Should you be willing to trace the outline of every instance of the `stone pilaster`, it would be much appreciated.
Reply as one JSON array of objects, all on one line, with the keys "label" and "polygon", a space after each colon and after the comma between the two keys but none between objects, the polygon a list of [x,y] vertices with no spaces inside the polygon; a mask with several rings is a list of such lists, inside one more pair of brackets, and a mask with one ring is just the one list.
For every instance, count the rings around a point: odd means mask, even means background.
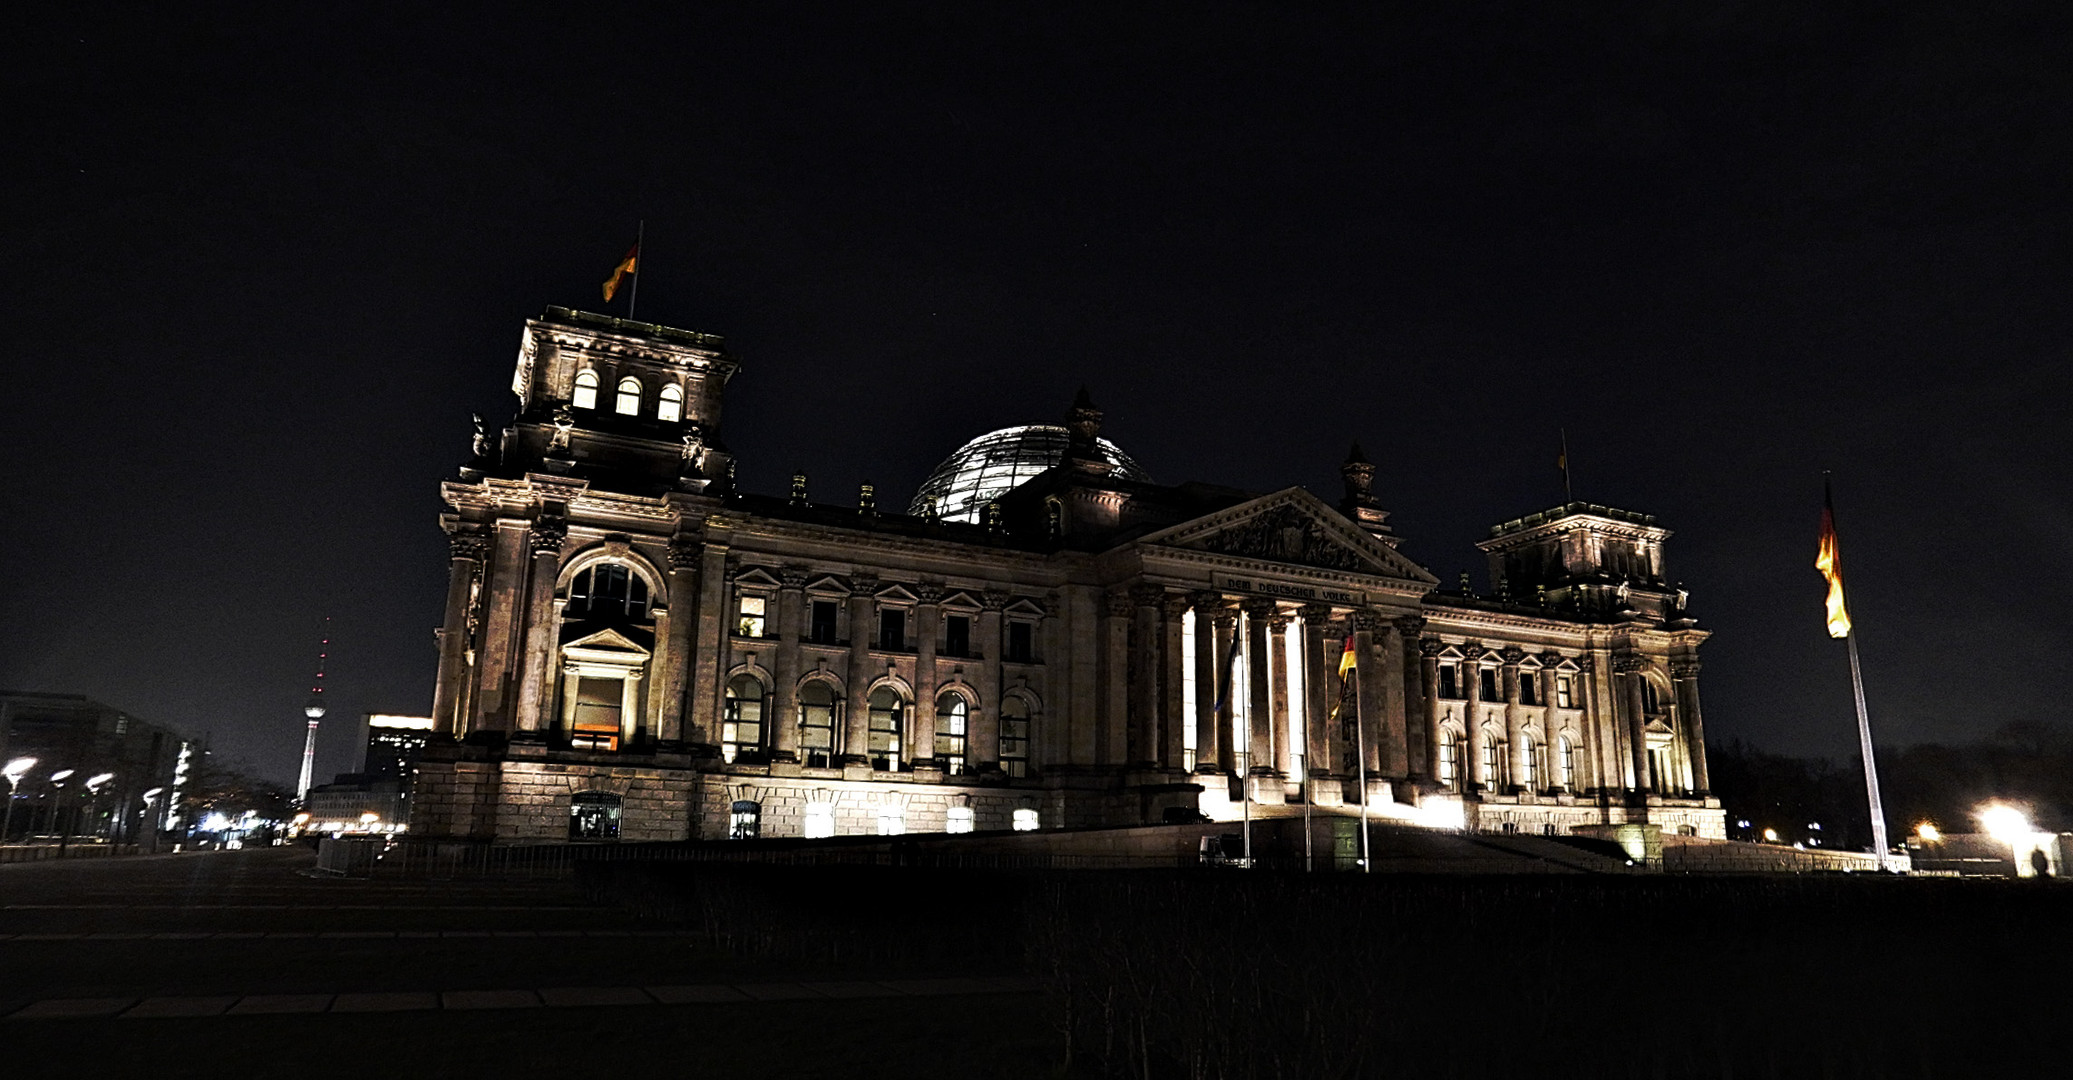
[{"label": "stone pilaster", "polygon": [[1642,656],[1623,652],[1612,657],[1626,720],[1625,727],[1636,792],[1653,792],[1657,790],[1647,753],[1645,726],[1646,722],[1642,685],[1647,662]]},{"label": "stone pilaster", "polygon": [[1502,663],[1499,687],[1505,696],[1505,715],[1510,771],[1514,787],[1522,787],[1529,766],[1525,759],[1524,711],[1522,706],[1519,680],[1520,666],[1525,656],[1523,649],[1511,645],[1500,652]]},{"label": "stone pilaster", "polygon": [[1481,698],[1480,659],[1486,651],[1480,644],[1470,643],[1461,648],[1465,660],[1461,668],[1464,698],[1463,721],[1468,743],[1470,760],[1464,764],[1463,775],[1469,779],[1463,786],[1465,792],[1490,790],[1496,782],[1486,764],[1489,748],[1489,739],[1479,709]]},{"label": "stone pilaster", "polygon": [[1134,604],[1127,590],[1115,590],[1104,595],[1101,621],[1102,649],[1099,655],[1099,712],[1095,734],[1094,763],[1122,765],[1131,762],[1130,728],[1132,704],[1130,658],[1131,620]]},{"label": "stone pilaster", "polygon": [[[686,708],[692,686],[704,688],[709,684],[697,671],[700,650],[693,650],[698,625],[708,606],[699,595],[699,566],[703,556],[695,537],[684,536],[672,541],[668,553],[670,572],[667,615],[658,620],[657,641],[664,643],[658,662],[656,702],[651,705],[658,739],[666,743],[686,741]],[[695,696],[701,699],[689,705],[690,743],[712,744],[707,709],[711,708],[709,691]],[[723,676],[716,671],[714,681]]]},{"label": "stone pilaster", "polygon": [[1674,683],[1682,730],[1691,767],[1694,793],[1700,795],[1710,794],[1710,780],[1703,723],[1698,692],[1698,678],[1701,666],[1697,659],[1672,661],[1670,672]]},{"label": "stone pilaster", "polygon": [[1297,762],[1303,751],[1294,744],[1287,656],[1293,618],[1286,614],[1278,613],[1267,618],[1267,637],[1273,675],[1273,683],[1270,703],[1274,737],[1274,769],[1283,778],[1297,778]]},{"label": "stone pilaster", "polygon": [[982,699],[969,720],[968,757],[978,772],[999,773],[1000,709],[1002,698],[1000,677],[1003,646],[1003,611],[1008,601],[1007,593],[989,590],[982,597],[978,629],[980,658],[972,664],[975,685]]},{"label": "stone pilaster", "polygon": [[1376,653],[1377,636],[1388,626],[1378,613],[1364,609],[1355,611],[1351,617],[1356,654],[1358,658],[1357,679],[1358,716],[1368,778],[1372,781],[1401,775],[1400,771],[1393,772],[1384,766],[1388,737],[1381,722],[1387,697],[1385,675]]},{"label": "stone pilaster", "polygon": [[1411,774],[1412,746],[1410,740],[1410,718],[1407,712],[1407,669],[1403,646],[1394,621],[1386,619],[1379,613],[1369,613],[1374,625],[1371,631],[1379,674],[1381,692],[1378,725],[1379,736],[1378,761],[1381,776],[1394,782],[1405,781]]},{"label": "stone pilaster", "polygon": [[846,674],[847,696],[845,708],[843,741],[837,761],[844,766],[862,766],[869,764],[868,707],[868,687],[875,677],[869,652],[874,629],[873,620],[877,582],[875,575],[859,573],[852,575],[849,603],[849,650]]},{"label": "stone pilaster", "polygon": [[1332,647],[1337,641],[1329,634],[1334,611],[1328,605],[1314,604],[1300,609],[1304,636],[1302,654],[1304,663],[1306,770],[1311,778],[1337,778],[1340,763],[1334,749],[1340,745],[1337,722],[1331,718],[1336,655]]},{"label": "stone pilaster", "polygon": [[1433,765],[1429,752],[1431,738],[1428,729],[1430,715],[1427,700],[1431,693],[1431,683],[1425,678],[1420,641],[1426,619],[1416,614],[1393,619],[1403,698],[1402,714],[1404,718],[1408,777],[1414,781],[1431,781]]},{"label": "stone pilaster", "polygon": [[469,631],[487,545],[485,538],[478,532],[456,530],[450,534],[450,571],[444,618],[439,640],[439,665],[432,712],[435,736],[453,736],[459,728],[459,706],[464,699],[463,686],[470,672],[467,657],[471,636]]},{"label": "stone pilaster", "polygon": [[1177,594],[1166,594],[1162,599],[1160,631],[1161,649],[1159,765],[1169,770],[1183,770],[1186,762],[1186,731],[1193,718],[1186,715],[1184,690],[1183,649],[1184,617],[1190,608],[1190,598]]},{"label": "stone pilaster", "polygon": [[525,624],[522,629],[524,648],[516,716],[518,732],[521,736],[536,736],[544,729],[550,695],[548,678],[559,633],[554,598],[561,551],[566,539],[566,520],[558,513],[543,512],[531,525],[531,566],[527,584]]},{"label": "stone pilaster", "polygon": [[1151,584],[1137,584],[1130,589],[1129,597],[1132,608],[1130,631],[1130,651],[1126,674],[1129,698],[1128,719],[1128,763],[1139,768],[1156,768],[1161,755],[1161,710],[1160,706],[1162,633],[1161,623],[1165,593],[1164,588]]},{"label": "stone pilaster", "polygon": [[[1443,736],[1438,670],[1440,653],[1444,650],[1444,643],[1437,639],[1426,638],[1417,640],[1417,653],[1422,674],[1425,715],[1426,755],[1431,777],[1436,783],[1440,780],[1439,768],[1442,752],[1441,743]],[[1465,788],[1466,763],[1455,761],[1453,783]]]},{"label": "stone pilaster", "polygon": [[1217,695],[1226,689],[1221,685],[1224,673],[1235,666],[1235,652],[1239,646],[1236,636],[1238,617],[1234,610],[1222,608],[1214,615],[1215,659],[1216,666],[1210,689],[1212,705],[1217,770],[1227,776],[1236,774],[1237,741],[1234,702],[1221,702],[1222,708],[1215,708]]},{"label": "stone pilaster", "polygon": [[1206,774],[1225,773],[1220,721],[1214,708],[1219,674],[1219,636],[1215,628],[1218,620],[1226,611],[1223,597],[1213,592],[1198,592],[1189,597],[1194,608],[1196,715],[1192,718],[1197,730],[1195,772]]},{"label": "stone pilaster", "polygon": [[773,689],[770,712],[764,723],[774,729],[770,734],[773,745],[772,762],[791,763],[798,760],[799,717],[796,702],[796,687],[800,677],[801,639],[804,633],[804,587],[809,577],[804,567],[785,567],[780,572],[780,588],[777,599],[776,626],[777,644],[773,661]]},{"label": "stone pilaster", "polygon": [[1270,599],[1253,599],[1245,602],[1247,639],[1246,646],[1249,656],[1247,675],[1248,779],[1253,776],[1270,777],[1279,776],[1275,769],[1274,731],[1272,721],[1272,686],[1273,672],[1269,619],[1277,612],[1276,603]]},{"label": "stone pilaster", "polygon": [[[923,582],[913,588],[916,598],[916,656],[914,685],[915,699],[912,711],[912,749],[909,756],[916,766],[931,764],[942,766],[936,755],[936,703],[938,680],[936,657],[941,630],[940,602],[943,592],[942,585]],[[966,732],[968,765],[970,761],[970,719],[968,714]]]}]

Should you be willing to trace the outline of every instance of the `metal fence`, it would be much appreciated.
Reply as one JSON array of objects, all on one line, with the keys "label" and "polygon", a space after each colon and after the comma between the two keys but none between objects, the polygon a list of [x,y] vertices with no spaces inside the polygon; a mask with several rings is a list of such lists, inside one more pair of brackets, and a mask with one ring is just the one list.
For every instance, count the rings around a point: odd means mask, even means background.
[{"label": "metal fence", "polygon": [[55,843],[42,844],[21,844],[0,846],[0,864],[34,862],[59,859],[99,858],[138,854],[141,846],[134,844],[77,843],[61,846]]}]

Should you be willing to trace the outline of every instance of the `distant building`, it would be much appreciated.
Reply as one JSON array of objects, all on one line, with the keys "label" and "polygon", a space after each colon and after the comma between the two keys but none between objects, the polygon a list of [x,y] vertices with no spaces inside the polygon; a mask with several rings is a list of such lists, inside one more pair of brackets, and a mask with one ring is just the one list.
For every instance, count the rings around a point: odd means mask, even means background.
[{"label": "distant building", "polygon": [[[196,752],[184,734],[80,695],[0,690],[0,761],[32,756],[38,761],[16,789],[10,831],[13,838],[64,833],[126,841],[137,839],[145,811],[144,792],[162,788],[150,805],[161,823],[183,774],[183,751]],[[87,793],[85,782],[102,773],[114,774],[95,795]],[[48,779],[64,769],[72,773],[59,784]]]},{"label": "distant building", "polygon": [[[1349,454],[1337,505],[1296,486],[1261,494],[1194,482],[1162,486],[1100,434],[1103,416],[1083,394],[1059,425],[1026,425],[979,436],[942,463],[905,514],[879,507],[870,486],[844,505],[812,499],[804,474],[778,496],[738,492],[720,410],[739,363],[711,336],[555,308],[526,325],[513,379],[518,415],[442,488],[451,555],[432,721],[416,785],[413,832],[506,841],[823,835],[1135,824],[1308,800],[1317,811],[1507,832],[1555,833],[1643,822],[1677,834],[1724,837],[1723,811],[1710,793],[1698,685],[1701,630],[1664,566],[1666,531],[1647,515],[1577,502],[1500,524],[1482,542],[1494,587],[1452,589],[1400,552],[1366,459]],[[1357,665],[1342,686],[1341,655],[1350,648]]]},{"label": "distant building", "polygon": [[395,779],[380,779],[364,774],[338,774],[332,783],[313,786],[306,798],[303,810],[310,816],[296,831],[326,833],[351,832],[392,832],[408,823],[408,791]]},{"label": "distant building", "polygon": [[394,781],[407,789],[434,724],[430,717],[370,713],[366,715],[367,736],[363,772],[372,781]]}]

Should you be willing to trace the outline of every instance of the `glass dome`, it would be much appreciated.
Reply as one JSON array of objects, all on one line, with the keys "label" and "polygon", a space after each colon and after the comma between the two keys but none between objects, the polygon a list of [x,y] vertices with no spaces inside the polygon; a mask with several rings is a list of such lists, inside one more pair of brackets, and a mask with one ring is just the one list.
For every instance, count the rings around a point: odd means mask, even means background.
[{"label": "glass dome", "polygon": [[[996,430],[971,440],[947,458],[923,482],[910,506],[909,513],[921,515],[933,497],[937,513],[943,520],[979,523],[986,503],[1060,463],[1069,443],[1068,429],[1058,425],[1027,425]],[[1098,449],[1115,467],[1115,476],[1148,483],[1151,479],[1139,465],[1108,440],[1097,438]]]}]

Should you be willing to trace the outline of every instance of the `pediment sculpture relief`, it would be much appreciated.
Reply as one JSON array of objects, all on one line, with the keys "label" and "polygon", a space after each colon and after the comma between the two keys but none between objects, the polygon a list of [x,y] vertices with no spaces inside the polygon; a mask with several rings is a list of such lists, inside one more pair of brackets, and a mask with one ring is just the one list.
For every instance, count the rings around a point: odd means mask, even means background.
[{"label": "pediment sculpture relief", "polygon": [[1197,546],[1208,551],[1263,560],[1350,571],[1367,570],[1371,565],[1369,560],[1330,534],[1319,521],[1291,506],[1281,506],[1269,510],[1201,540]]}]

